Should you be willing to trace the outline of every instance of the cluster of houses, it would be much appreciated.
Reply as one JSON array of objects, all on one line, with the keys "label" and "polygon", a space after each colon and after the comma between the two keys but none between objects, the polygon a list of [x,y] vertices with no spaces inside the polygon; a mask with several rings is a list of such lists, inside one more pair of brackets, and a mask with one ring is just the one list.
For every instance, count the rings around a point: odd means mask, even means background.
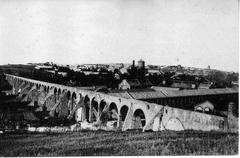
[{"label": "cluster of houses", "polygon": [[[210,71],[210,66],[205,69],[194,68],[188,67],[182,67],[181,65],[173,66],[163,66],[149,65],[145,66],[145,62],[140,59],[135,67],[135,61],[131,64],[116,63],[114,64],[85,64],[73,66],[68,66],[70,65],[65,66],[61,65],[63,67],[74,70],[76,72],[81,72],[87,75],[93,74],[95,75],[102,74],[115,73],[116,69],[118,74],[114,74],[115,76],[124,75],[133,75],[129,78],[122,78],[121,82],[118,86],[118,89],[123,90],[136,89],[140,89],[155,86],[164,86],[166,81],[163,79],[162,83],[159,85],[152,84],[148,78],[153,75],[158,76],[163,76],[165,72],[168,72],[176,74],[171,77],[171,81],[172,81],[171,85],[165,85],[172,88],[185,89],[210,89],[213,87],[213,83],[211,81],[204,79],[205,80],[198,83],[194,81],[186,80],[180,77],[183,75],[202,76],[207,75]],[[67,75],[67,72],[59,71],[58,66],[61,66],[49,62],[42,64],[40,63],[36,64],[35,69],[42,69],[50,73],[61,75],[64,77]]]}]

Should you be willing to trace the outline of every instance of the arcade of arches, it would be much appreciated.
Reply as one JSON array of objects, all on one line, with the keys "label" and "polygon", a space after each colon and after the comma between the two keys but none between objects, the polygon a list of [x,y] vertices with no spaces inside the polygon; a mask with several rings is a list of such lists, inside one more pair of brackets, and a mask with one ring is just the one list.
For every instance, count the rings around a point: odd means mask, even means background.
[{"label": "arcade of arches", "polygon": [[[18,94],[18,99],[25,100],[32,102],[28,105],[39,106],[39,109],[45,110],[45,113],[54,118],[65,120],[68,119],[78,122],[82,122],[91,123],[97,126],[106,126],[110,123],[113,128],[125,130],[129,129],[158,130],[170,129],[173,127],[178,127],[182,129],[220,130],[225,131],[231,128],[231,131],[235,131],[238,129],[236,124],[238,119],[233,112],[237,110],[229,110],[228,116],[224,117],[209,115],[203,113],[179,109],[172,107],[163,106],[160,104],[152,103],[144,101],[132,99],[128,99],[109,95],[102,93],[84,90],[73,87],[69,87],[61,85],[44,82],[15,76],[6,74],[7,81],[12,85],[14,94]],[[224,126],[221,125],[224,120]],[[235,104],[232,102],[231,106]]]}]

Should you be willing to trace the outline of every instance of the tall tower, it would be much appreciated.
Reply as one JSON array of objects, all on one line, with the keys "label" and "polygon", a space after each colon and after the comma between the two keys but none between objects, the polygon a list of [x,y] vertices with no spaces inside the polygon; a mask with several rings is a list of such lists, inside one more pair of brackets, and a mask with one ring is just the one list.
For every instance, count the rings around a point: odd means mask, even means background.
[{"label": "tall tower", "polygon": [[141,58],[138,62],[138,68],[140,69],[141,68],[145,68],[145,63]]},{"label": "tall tower", "polygon": [[145,63],[141,58],[138,62],[137,75],[137,77],[141,83],[145,83],[146,79],[145,78]]}]

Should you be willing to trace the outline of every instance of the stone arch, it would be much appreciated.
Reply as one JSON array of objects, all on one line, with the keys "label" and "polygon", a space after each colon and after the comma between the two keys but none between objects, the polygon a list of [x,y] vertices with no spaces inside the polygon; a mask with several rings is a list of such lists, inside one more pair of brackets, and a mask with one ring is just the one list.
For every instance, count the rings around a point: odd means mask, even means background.
[{"label": "stone arch", "polygon": [[93,118],[92,116],[94,122],[95,121],[97,120],[98,106],[98,102],[97,102],[95,97],[93,97],[91,103],[92,108],[93,112],[93,116],[92,114]]},{"label": "stone arch", "polygon": [[40,90],[44,90],[44,85],[42,83],[40,86]]},{"label": "stone arch", "polygon": [[146,122],[146,118],[144,113],[143,110],[139,109],[137,109],[133,114],[133,129],[141,129],[145,126]]},{"label": "stone arch", "polygon": [[67,91],[67,99],[70,100],[71,98],[71,92],[69,91]]},{"label": "stone arch", "polygon": [[72,93],[72,97],[71,97],[73,101],[75,99],[76,101],[77,97],[77,96],[75,92]]},{"label": "stone arch", "polygon": [[112,120],[117,120],[118,118],[118,110],[117,106],[113,101],[109,106],[110,118],[109,117],[110,122]]},{"label": "stone arch", "polygon": [[121,107],[120,112],[120,121],[123,121],[124,122],[126,118],[129,108],[129,107],[125,105]]},{"label": "stone arch", "polygon": [[184,130],[184,127],[182,123],[179,119],[180,118],[174,117],[171,118],[166,122],[164,127],[166,127],[164,128],[170,130],[179,131]]},{"label": "stone arch", "polygon": [[112,111],[113,109],[116,110],[117,114],[118,113],[118,109],[116,103],[112,102],[113,103],[110,103],[109,107],[109,111]]},{"label": "stone arch", "polygon": [[107,104],[105,100],[104,99],[102,100],[101,101],[98,108],[100,109],[97,111],[102,112]]},{"label": "stone arch", "polygon": [[60,95],[62,93],[60,88],[59,87],[58,92],[57,94]]},{"label": "stone arch", "polygon": [[47,93],[49,93],[50,88],[51,87],[47,86]]},{"label": "stone arch", "polygon": [[75,92],[73,92],[71,98],[71,102],[72,100],[71,104],[71,108],[69,109],[73,110],[74,106],[76,106],[77,102],[76,103],[77,96]]},{"label": "stone arch", "polygon": [[58,91],[56,87],[54,89],[54,94],[56,95]]},{"label": "stone arch", "polygon": [[44,91],[47,92],[47,86],[45,84],[44,89]]},{"label": "stone arch", "polygon": [[84,98],[85,114],[85,117],[87,121],[89,121],[89,117],[90,107],[90,99],[87,94]]},{"label": "stone arch", "polygon": [[83,98],[84,99],[83,95],[80,93],[76,93],[76,100],[78,95],[79,99]]}]

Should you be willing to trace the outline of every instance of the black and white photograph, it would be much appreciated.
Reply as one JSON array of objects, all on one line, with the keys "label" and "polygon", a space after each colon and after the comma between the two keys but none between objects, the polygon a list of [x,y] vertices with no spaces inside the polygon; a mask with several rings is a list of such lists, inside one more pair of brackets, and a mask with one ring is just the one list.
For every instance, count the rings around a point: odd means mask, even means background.
[{"label": "black and white photograph", "polygon": [[31,157],[132,156],[238,156],[239,150],[239,0],[0,0],[0,157]]}]

